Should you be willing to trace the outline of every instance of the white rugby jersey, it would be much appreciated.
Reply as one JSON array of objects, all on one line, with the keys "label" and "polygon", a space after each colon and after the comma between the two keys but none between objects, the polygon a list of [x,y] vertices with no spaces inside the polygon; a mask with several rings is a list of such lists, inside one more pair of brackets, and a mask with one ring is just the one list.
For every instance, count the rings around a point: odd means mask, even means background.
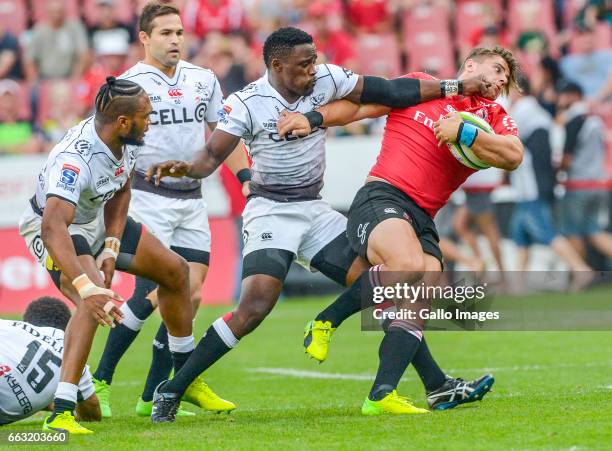
[{"label": "white rugby jersey", "polygon": [[[195,153],[204,147],[206,122],[217,123],[217,111],[221,108],[223,97],[219,83],[213,72],[181,60],[177,66],[174,76],[170,78],[155,67],[139,62],[119,77],[138,83],[149,96],[153,108],[149,129],[145,137],[145,145],[140,149],[136,167],[136,174],[144,175],[151,165],[168,160],[191,161]],[[161,186],[178,190],[190,190],[200,186],[201,181],[185,177],[183,178],[163,178]]]},{"label": "white rugby jersey", "polygon": [[[36,412],[42,410],[52,402],[60,379],[60,369],[64,344],[64,331],[50,327],[38,327],[22,321],[0,320],[0,343],[6,344],[0,348],[0,425],[16,421],[30,416]],[[89,370],[86,365],[78,385],[82,399],[86,399],[93,395],[95,391]]]},{"label": "white rugby jersey", "polygon": [[125,185],[134,167],[138,146],[125,146],[121,160],[116,159],[111,151],[98,135],[95,129],[93,115],[69,130],[62,140],[51,151],[45,165],[39,173],[35,197],[36,208],[43,210],[48,197],[54,196],[68,201],[76,206],[74,224],[88,223],[97,218],[102,212],[104,204],[120,189]]},{"label": "white rugby jersey", "polygon": [[351,71],[331,64],[321,64],[316,67],[316,81],[312,94],[298,99],[295,103],[290,104],[269,84],[267,71],[260,79],[228,97],[219,113],[218,129],[244,138],[253,161],[253,178],[250,189],[253,194],[281,201],[316,199],[323,185],[323,176],[325,168],[325,128],[318,128],[306,137],[298,138],[292,136],[280,137],[277,132],[277,122],[281,111],[306,113],[337,99],[343,98],[353,90],[359,77]]}]

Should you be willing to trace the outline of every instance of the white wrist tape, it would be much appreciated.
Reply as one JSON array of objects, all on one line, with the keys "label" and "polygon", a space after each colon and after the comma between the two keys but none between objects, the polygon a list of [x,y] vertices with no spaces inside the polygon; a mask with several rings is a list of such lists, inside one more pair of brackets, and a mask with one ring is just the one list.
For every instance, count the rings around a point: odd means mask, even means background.
[{"label": "white wrist tape", "polygon": [[119,253],[121,242],[118,238],[114,237],[106,237],[104,243],[104,248],[102,252],[107,254],[116,260]]},{"label": "white wrist tape", "polygon": [[81,299],[85,299],[88,297],[96,295],[101,295],[114,296],[114,294],[111,290],[99,287],[92,282],[86,274],[81,274],[72,281],[73,286],[75,287],[78,292]]}]

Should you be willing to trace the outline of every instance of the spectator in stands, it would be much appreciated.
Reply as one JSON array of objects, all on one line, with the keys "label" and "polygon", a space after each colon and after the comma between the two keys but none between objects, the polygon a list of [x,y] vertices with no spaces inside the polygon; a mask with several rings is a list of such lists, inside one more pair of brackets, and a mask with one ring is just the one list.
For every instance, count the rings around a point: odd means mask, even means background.
[{"label": "spectator in stands", "polygon": [[600,117],[590,114],[588,105],[584,100],[582,86],[570,81],[560,80],[558,87],[558,122],[565,126],[566,136],[561,169],[567,171],[566,193],[562,203],[563,221],[563,232],[584,256],[584,238],[597,250],[608,257],[612,257],[612,234],[605,232],[609,190],[609,186],[605,170],[605,146],[604,137],[605,127]]},{"label": "spectator in stands", "polygon": [[13,80],[5,79],[0,81],[0,155],[10,153],[35,153],[43,150],[43,142],[39,134],[33,127],[32,122],[20,117],[20,106],[22,102],[20,98],[21,91],[19,85]]},{"label": "spectator in stands", "polygon": [[454,229],[460,239],[470,246],[474,256],[483,259],[472,226],[476,226],[486,238],[502,278],[504,269],[500,243],[500,233],[494,208],[491,198],[491,194],[495,188],[501,184],[503,176],[502,171],[495,168],[491,168],[477,172],[468,178],[462,187],[465,194],[465,204],[458,209],[454,218]]},{"label": "spectator in stands", "polygon": [[45,21],[36,24],[32,32],[31,40],[27,48],[25,59],[26,74],[28,81],[33,82],[40,79],[69,78],[78,79],[82,74],[87,62],[88,43],[85,28],[81,22],[76,20],[67,20],[65,8],[62,0],[48,0],[46,5],[47,11],[47,17]]},{"label": "spectator in stands", "polygon": [[578,83],[587,98],[593,98],[602,99],[608,96],[612,90],[610,86],[612,85],[612,51],[610,48],[597,50],[597,35],[594,29],[590,27],[583,27],[576,30],[575,40],[576,52],[562,58],[560,62],[560,66],[563,77]]},{"label": "spectator in stands", "polygon": [[96,0],[96,22],[90,25],[88,29],[90,42],[90,46],[96,54],[100,54],[100,46],[108,45],[107,42],[111,40],[117,41],[117,46],[129,48],[136,40],[133,30],[125,24],[119,23],[116,19],[114,8],[116,7],[113,0]]},{"label": "spectator in stands", "polygon": [[45,117],[40,117],[41,121],[40,126],[49,150],[58,142],[62,139],[67,130],[79,123],[82,117],[78,114],[79,106],[75,100],[74,84],[67,80],[55,80],[47,83],[46,92],[48,105],[45,112]]},{"label": "spectator in stands", "polygon": [[211,40],[212,33],[208,35],[206,46],[201,46],[206,52],[200,52],[193,60],[194,64],[208,68],[214,72],[218,79],[223,93],[226,96],[242,88],[247,85],[246,70],[245,66],[237,61],[234,55],[228,39],[222,35],[218,35],[216,40]]},{"label": "spectator in stands", "polygon": [[[516,122],[521,140],[526,148],[522,164],[509,175],[511,184],[517,195],[517,200],[510,223],[510,236],[519,248],[518,271],[528,270],[529,247],[534,244],[549,245],[573,272],[587,271],[591,269],[577,251],[567,239],[557,233],[552,214],[553,191],[555,182],[552,164],[549,135],[553,122],[551,115],[539,105],[538,100],[531,95],[528,82],[522,78],[520,85],[523,91],[523,96],[514,92],[510,94],[511,108],[510,113]],[[542,270],[547,268],[536,268]]]},{"label": "spectator in stands", "polygon": [[550,114],[554,117],[556,110],[556,103],[557,95],[555,89],[556,84],[561,77],[558,62],[549,56],[545,56],[539,60],[538,64],[535,65],[531,76],[531,94],[537,98],[541,106]]},{"label": "spectator in stands", "polygon": [[76,99],[79,105],[78,111],[80,116],[85,117],[92,111],[95,97],[101,85],[105,83],[106,77],[110,75],[114,76],[118,76],[126,70],[126,61],[130,48],[129,42],[123,39],[117,39],[111,34],[103,35],[98,36],[94,50],[94,62],[78,82]]},{"label": "spectator in stands", "polygon": [[349,68],[355,71],[359,70],[357,66],[357,60],[355,50],[356,44],[354,39],[340,27],[334,27],[330,22],[328,12],[324,3],[320,2],[314,2],[309,9],[309,17],[311,18],[314,29],[312,34],[314,39],[318,54],[318,63],[330,63]]},{"label": "spectator in stands", "polygon": [[189,22],[193,23],[193,30],[198,37],[202,38],[211,32],[218,32],[226,34],[232,31],[237,31],[247,26],[242,5],[239,0],[197,0],[197,6],[194,10],[193,15],[193,20],[187,21],[185,26],[188,26]]},{"label": "spectator in stands", "polygon": [[357,31],[364,33],[387,33],[392,31],[393,25],[393,15],[391,9],[391,2],[384,0],[346,0],[347,16],[350,23]]},{"label": "spectator in stands", "polygon": [[15,79],[23,79],[19,45],[17,38],[7,30],[4,30],[0,23],[0,79],[8,78]]}]

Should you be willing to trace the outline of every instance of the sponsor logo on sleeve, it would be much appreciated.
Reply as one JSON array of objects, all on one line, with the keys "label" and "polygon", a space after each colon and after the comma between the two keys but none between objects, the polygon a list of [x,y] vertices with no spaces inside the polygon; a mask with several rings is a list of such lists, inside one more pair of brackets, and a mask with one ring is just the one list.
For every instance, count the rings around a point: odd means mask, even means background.
[{"label": "sponsor logo on sleeve", "polygon": [[227,117],[233,109],[228,105],[226,104],[219,110],[218,110],[217,114],[219,118],[219,122],[226,124],[228,123],[228,119]]},{"label": "sponsor logo on sleeve", "polygon": [[345,74],[347,78],[349,78],[354,74],[352,70],[346,68],[342,68],[342,69]]},{"label": "sponsor logo on sleeve", "polygon": [[7,365],[0,365],[0,376],[2,376],[7,373],[11,371],[11,367]]},{"label": "sponsor logo on sleeve", "polygon": [[68,164],[64,164],[61,170],[60,182],[58,183],[58,187],[64,186],[67,188],[75,186],[81,169],[73,165]]},{"label": "sponsor logo on sleeve", "polygon": [[264,241],[268,241],[273,239],[273,235],[272,232],[263,232],[261,235],[261,240]]}]

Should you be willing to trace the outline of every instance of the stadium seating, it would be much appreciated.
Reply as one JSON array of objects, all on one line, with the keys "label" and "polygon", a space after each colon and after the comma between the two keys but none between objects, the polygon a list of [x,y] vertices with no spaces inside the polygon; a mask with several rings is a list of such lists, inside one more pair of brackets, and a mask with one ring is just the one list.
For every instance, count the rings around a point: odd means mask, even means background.
[{"label": "stadium seating", "polygon": [[476,30],[486,25],[485,21],[486,17],[485,11],[488,9],[493,10],[493,14],[498,18],[501,11],[501,1],[469,0],[461,0],[456,3],[455,22],[456,37],[460,45],[461,44],[467,43],[472,33]]},{"label": "stadium seating", "polygon": [[27,27],[27,11],[25,3],[25,0],[0,0],[0,28],[7,30],[17,35],[23,32]]},{"label": "stadium seating", "polygon": [[368,74],[386,76],[396,76],[401,72],[401,68],[398,42],[393,34],[365,34],[358,37],[357,42],[357,57],[360,64],[361,72]]}]

